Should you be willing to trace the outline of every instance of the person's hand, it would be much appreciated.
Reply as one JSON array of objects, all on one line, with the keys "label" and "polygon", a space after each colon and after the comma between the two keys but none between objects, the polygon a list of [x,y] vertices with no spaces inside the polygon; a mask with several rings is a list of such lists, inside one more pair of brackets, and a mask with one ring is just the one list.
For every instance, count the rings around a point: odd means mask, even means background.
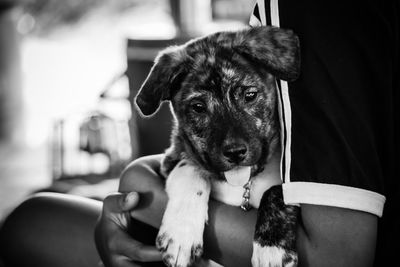
[{"label": "person's hand", "polygon": [[128,228],[131,218],[129,214],[129,211],[136,207],[139,200],[139,195],[135,191],[128,194],[121,194],[119,193],[108,196],[103,203],[103,211],[96,225],[95,236],[96,245],[104,265],[108,267],[124,267],[141,266],[140,262],[149,262],[160,261],[162,260],[161,255],[157,249],[153,246],[145,245],[133,239],[128,233]]}]

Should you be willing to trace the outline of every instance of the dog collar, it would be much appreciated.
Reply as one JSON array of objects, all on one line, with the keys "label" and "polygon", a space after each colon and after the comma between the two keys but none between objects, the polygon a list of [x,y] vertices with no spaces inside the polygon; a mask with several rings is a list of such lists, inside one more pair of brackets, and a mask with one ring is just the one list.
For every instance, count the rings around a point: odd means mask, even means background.
[{"label": "dog collar", "polygon": [[250,190],[252,182],[252,181],[251,177],[248,182],[243,186],[244,190],[244,192],[242,196],[242,200],[241,209],[245,211],[249,211],[251,208],[250,201]]}]

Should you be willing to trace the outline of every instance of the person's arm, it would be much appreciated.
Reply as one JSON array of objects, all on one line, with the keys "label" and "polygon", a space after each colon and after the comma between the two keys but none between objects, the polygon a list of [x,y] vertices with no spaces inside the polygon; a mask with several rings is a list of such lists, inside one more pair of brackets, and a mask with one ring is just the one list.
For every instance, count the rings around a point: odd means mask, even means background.
[{"label": "person's arm", "polygon": [[[209,207],[209,221],[205,228],[204,241],[205,257],[225,266],[251,266],[252,242],[256,217],[256,209],[249,212],[243,212],[240,208],[232,206],[226,205],[220,202],[210,200]],[[167,201],[167,196],[164,190],[164,184],[165,178],[161,177],[159,172],[161,155],[141,158],[133,162],[126,170],[121,177],[119,191],[124,192],[137,191],[140,196],[140,201],[138,205],[131,213],[132,217],[159,229]]]},{"label": "person's arm", "polygon": [[[298,237],[299,266],[371,266],[373,262],[376,236],[377,217],[370,214],[353,210],[323,206],[311,205],[301,205],[301,220],[298,230]],[[252,250],[252,241],[256,216],[256,211],[244,212],[235,207],[211,200],[209,208],[209,222],[205,230],[205,252],[206,256],[217,262],[226,266],[250,266],[250,262]],[[120,191],[125,192],[134,190],[139,192],[141,196],[141,202],[132,214],[136,218],[145,222],[157,228],[160,224],[167,199],[164,189],[164,180],[159,174],[160,156],[142,158],[135,162],[129,167],[121,178]]]},{"label": "person's arm", "polygon": [[372,266],[374,261],[376,237],[377,233],[377,216],[365,212],[341,208],[313,205],[307,205],[303,204],[301,207],[301,224],[298,229],[297,238],[297,245],[299,257],[299,266],[317,266],[356,267],[358,266],[363,267]]}]

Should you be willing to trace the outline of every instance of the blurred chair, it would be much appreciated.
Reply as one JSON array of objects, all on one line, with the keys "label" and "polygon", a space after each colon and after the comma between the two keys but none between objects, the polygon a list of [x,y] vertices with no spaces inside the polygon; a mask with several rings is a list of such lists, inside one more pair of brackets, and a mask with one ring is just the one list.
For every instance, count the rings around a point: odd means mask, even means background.
[{"label": "blurred chair", "polygon": [[154,39],[150,40],[142,39],[129,39],[127,47],[127,74],[129,81],[130,95],[132,115],[129,125],[131,133],[131,139],[135,144],[138,150],[138,157],[148,155],[163,153],[165,149],[169,147],[170,141],[170,134],[172,126],[172,117],[170,109],[167,103],[163,103],[157,113],[150,118],[144,118],[140,116],[133,101],[141,85],[146,78],[154,62],[154,60],[159,51],[169,46],[181,44],[189,39],[183,38],[174,38],[172,39]]},{"label": "blurred chair", "polygon": [[[130,105],[128,99],[128,85],[126,85],[126,96],[120,93],[116,95],[110,92],[114,84],[123,78],[127,78],[124,73],[117,76],[107,85],[105,90],[100,94],[98,104],[90,111],[83,114],[77,114],[56,120],[53,125],[51,148],[51,160],[53,181],[72,178],[89,179],[93,180],[96,176],[100,180],[111,178],[117,178],[128,163],[134,158],[133,151],[137,149],[131,142],[131,136],[128,122],[131,116]],[[136,135],[132,135],[132,139],[136,139]]]}]

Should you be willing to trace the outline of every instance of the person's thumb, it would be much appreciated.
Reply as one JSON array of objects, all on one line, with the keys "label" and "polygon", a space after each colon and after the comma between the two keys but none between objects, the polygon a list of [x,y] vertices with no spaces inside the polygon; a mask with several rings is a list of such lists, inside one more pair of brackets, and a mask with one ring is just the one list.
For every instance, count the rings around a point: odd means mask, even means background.
[{"label": "person's thumb", "polygon": [[107,213],[118,213],[127,212],[135,208],[139,201],[139,194],[136,192],[131,192],[129,193],[115,193],[108,196],[104,199],[103,204],[103,211]]}]

